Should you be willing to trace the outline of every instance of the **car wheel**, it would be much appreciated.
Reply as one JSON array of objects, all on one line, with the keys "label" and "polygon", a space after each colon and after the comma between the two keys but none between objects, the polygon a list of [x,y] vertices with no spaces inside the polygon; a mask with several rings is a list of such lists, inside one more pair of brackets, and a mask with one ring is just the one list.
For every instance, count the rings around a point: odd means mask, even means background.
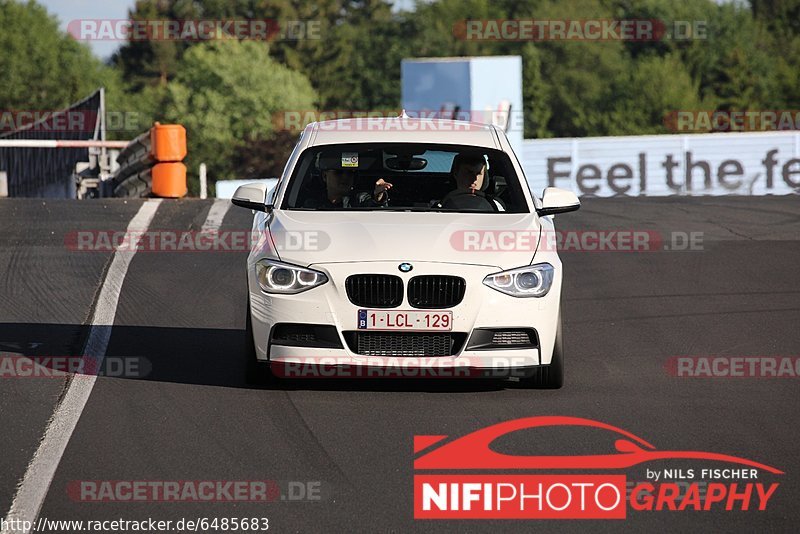
[{"label": "car wheel", "polygon": [[564,353],[561,320],[561,316],[559,315],[556,337],[552,357],[551,364],[546,366],[542,366],[537,369],[534,375],[524,381],[526,386],[534,388],[545,389],[560,389],[563,385],[563,374],[564,376],[563,361]]},{"label": "car wheel", "polygon": [[249,296],[248,295],[246,314],[246,323],[244,344],[245,348],[246,368],[246,374],[245,378],[247,383],[253,385],[261,386],[269,384],[272,376],[269,364],[257,359],[253,333],[250,305]]}]

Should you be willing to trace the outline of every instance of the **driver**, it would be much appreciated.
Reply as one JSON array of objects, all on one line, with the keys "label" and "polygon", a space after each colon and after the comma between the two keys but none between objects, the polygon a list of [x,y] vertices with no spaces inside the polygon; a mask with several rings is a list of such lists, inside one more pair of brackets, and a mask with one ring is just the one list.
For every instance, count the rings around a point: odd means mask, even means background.
[{"label": "driver", "polygon": [[486,171],[486,164],[483,156],[477,155],[467,155],[459,154],[454,158],[453,169],[453,174],[457,187],[457,191],[474,194],[476,191],[480,191],[483,185]]},{"label": "driver", "polygon": [[504,211],[500,205],[487,198],[482,190],[486,176],[487,167],[485,158],[479,154],[468,154],[460,153],[453,159],[452,174],[456,185],[456,189],[448,193],[437,206],[446,209],[461,209],[481,211]]}]

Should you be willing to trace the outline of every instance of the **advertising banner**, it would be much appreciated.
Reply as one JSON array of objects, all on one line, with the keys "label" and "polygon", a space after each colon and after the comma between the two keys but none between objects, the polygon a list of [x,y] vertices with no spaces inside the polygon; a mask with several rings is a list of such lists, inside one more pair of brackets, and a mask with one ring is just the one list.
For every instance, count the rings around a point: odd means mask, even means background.
[{"label": "advertising banner", "polygon": [[590,195],[604,197],[616,196],[721,195],[782,195],[800,192],[800,132],[761,132],[757,133],[729,133],[588,138],[538,139],[525,140],[521,157],[524,171],[533,192],[539,196],[545,187],[554,186],[571,190],[580,196]]}]

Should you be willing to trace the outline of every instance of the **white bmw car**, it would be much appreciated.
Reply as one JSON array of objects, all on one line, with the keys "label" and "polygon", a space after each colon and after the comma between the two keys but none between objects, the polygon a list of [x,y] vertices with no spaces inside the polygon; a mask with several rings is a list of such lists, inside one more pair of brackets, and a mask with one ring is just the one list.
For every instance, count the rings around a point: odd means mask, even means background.
[{"label": "white bmw car", "polygon": [[[558,388],[563,384],[563,343],[561,335],[562,265],[554,247],[542,246],[542,234],[553,231],[553,214],[577,210],[581,203],[572,192],[548,187],[540,200],[531,194],[522,169],[503,131],[494,126],[456,121],[401,118],[351,119],[313,123],[305,128],[276,186],[267,192],[265,184],[242,185],[231,198],[234,205],[254,210],[253,231],[257,239],[246,263],[249,295],[248,336],[254,356],[250,372],[302,377],[311,366],[327,369],[321,376],[371,376],[514,376],[533,387]],[[380,369],[400,367],[398,375],[382,375]]]}]

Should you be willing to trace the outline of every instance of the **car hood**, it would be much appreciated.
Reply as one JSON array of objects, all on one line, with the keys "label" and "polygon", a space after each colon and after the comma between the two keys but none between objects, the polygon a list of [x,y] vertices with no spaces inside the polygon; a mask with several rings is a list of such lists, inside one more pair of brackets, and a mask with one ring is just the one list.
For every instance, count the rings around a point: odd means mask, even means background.
[{"label": "car hood", "polygon": [[370,211],[276,211],[268,219],[274,249],[281,260],[300,265],[328,263],[381,261],[424,261],[484,265],[506,269],[530,264],[538,244],[540,226],[535,214],[506,214]]}]

